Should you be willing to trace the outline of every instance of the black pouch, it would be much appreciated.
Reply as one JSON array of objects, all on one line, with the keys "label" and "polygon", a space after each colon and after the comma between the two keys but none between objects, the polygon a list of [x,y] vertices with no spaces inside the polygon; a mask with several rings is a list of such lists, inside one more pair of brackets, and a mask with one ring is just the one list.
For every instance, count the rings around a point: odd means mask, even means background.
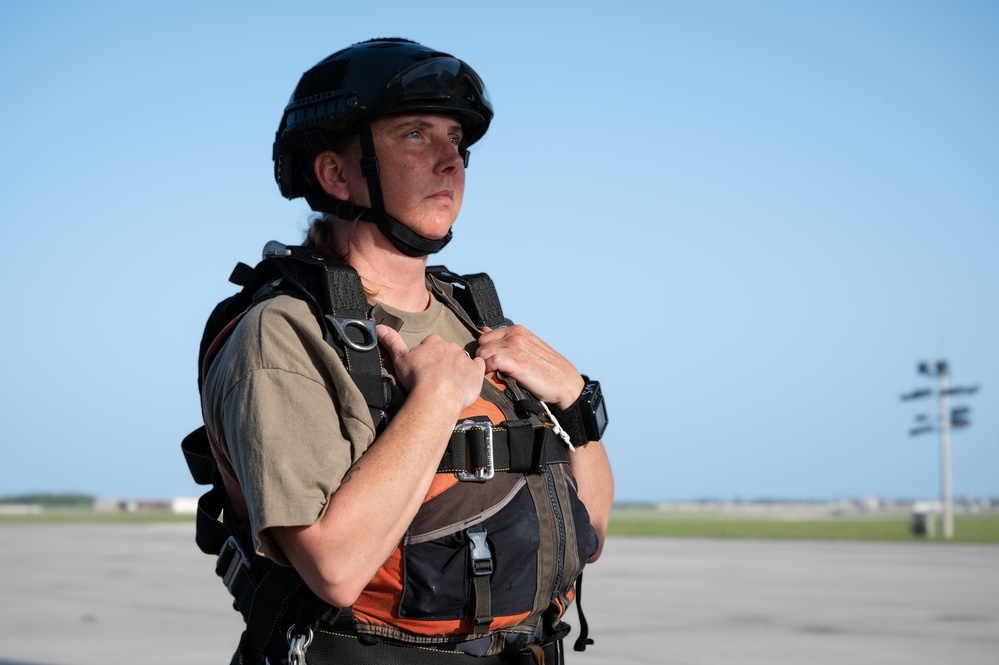
[{"label": "black pouch", "polygon": [[[470,546],[465,531],[474,526],[476,531],[485,528],[492,559],[493,572],[490,581],[492,615],[498,617],[530,612],[533,608],[537,588],[539,540],[539,522],[533,499],[522,477],[510,474],[514,482],[503,497],[502,502],[465,519],[454,520],[455,512],[450,513],[453,520],[449,526],[426,530],[431,525],[416,519],[413,527],[423,526],[416,533],[412,527],[404,545],[403,560],[404,587],[398,613],[401,618],[427,620],[458,620],[470,616],[471,580]],[[473,485],[462,483],[432,501],[447,500],[446,493],[454,491],[460,496],[463,489]],[[454,509],[460,512],[462,502]]]}]

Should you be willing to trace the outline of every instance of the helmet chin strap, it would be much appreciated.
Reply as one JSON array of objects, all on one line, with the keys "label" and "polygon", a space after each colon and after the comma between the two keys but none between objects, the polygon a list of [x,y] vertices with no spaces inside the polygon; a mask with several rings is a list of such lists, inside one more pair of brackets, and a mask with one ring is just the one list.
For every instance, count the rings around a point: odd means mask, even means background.
[{"label": "helmet chin strap", "polygon": [[344,220],[361,220],[375,223],[383,235],[402,253],[414,257],[426,256],[440,251],[452,238],[451,230],[441,239],[432,239],[419,235],[394,218],[381,211],[328,197],[305,197],[313,210],[332,214]]},{"label": "helmet chin strap", "polygon": [[327,197],[305,197],[313,210],[333,214],[342,219],[351,220],[358,219],[375,223],[381,232],[400,252],[413,257],[426,256],[440,251],[453,237],[450,228],[446,235],[439,239],[433,239],[418,234],[385,212],[382,190],[380,184],[378,164],[374,149],[373,137],[369,126],[359,132],[361,148],[361,171],[367,182],[371,204],[369,208]]}]

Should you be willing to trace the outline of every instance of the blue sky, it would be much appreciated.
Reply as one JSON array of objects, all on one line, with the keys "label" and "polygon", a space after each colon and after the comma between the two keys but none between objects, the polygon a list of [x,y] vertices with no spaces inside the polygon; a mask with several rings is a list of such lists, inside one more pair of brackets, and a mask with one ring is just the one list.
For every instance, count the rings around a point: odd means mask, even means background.
[{"label": "blue sky", "polygon": [[374,36],[405,36],[460,56],[483,75],[498,113],[489,134],[473,151],[463,211],[441,261],[457,272],[489,271],[500,290],[507,315],[533,329],[604,386],[612,421],[606,437],[621,500],[883,497],[932,498],[939,493],[939,453],[935,437],[906,435],[921,406],[899,402],[899,394],[927,384],[915,371],[917,361],[945,357],[956,385],[982,385],[980,393],[957,403],[971,406],[973,426],[953,436],[954,491],[960,495],[999,496],[999,124],[999,5],[993,2],[623,2],[347,3],[336,2],[4,3],[0,8],[0,217],[6,237],[0,272],[7,296],[0,341],[6,352],[0,384],[0,496],[32,491],[83,491],[105,496],[153,497],[196,494],[179,450],[180,438],[199,423],[195,360],[203,322],[214,303],[233,291],[226,277],[237,260],[253,264],[266,240],[300,241],[310,211],[279,196],[272,174],[271,143],[284,105],[303,70],[342,46]]}]

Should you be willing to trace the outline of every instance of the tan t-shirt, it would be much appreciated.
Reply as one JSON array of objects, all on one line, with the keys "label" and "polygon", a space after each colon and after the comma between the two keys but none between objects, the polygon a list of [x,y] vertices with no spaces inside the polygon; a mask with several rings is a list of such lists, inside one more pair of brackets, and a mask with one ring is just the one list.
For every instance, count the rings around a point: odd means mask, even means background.
[{"label": "tan t-shirt", "polygon": [[[245,497],[257,552],[287,566],[288,562],[266,531],[270,527],[311,525],[319,520],[344,475],[374,441],[374,428],[366,403],[331,346],[323,340],[320,325],[304,300],[280,295],[253,307],[241,320],[213,362],[203,389],[207,420],[223,452],[231,464]],[[402,337],[411,348],[433,333],[461,345],[474,355],[477,335],[434,296],[427,311],[411,314],[375,303],[374,320],[394,319]]]}]

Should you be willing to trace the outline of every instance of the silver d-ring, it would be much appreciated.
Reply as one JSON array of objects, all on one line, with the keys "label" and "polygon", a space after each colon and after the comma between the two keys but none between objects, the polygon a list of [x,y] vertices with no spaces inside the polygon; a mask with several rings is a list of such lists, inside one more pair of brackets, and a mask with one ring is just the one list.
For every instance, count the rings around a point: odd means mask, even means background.
[{"label": "silver d-ring", "polygon": [[[331,322],[344,344],[355,351],[364,352],[370,351],[376,348],[378,343],[375,325],[373,321],[361,319],[352,319],[337,317],[331,314],[328,314],[324,317]],[[347,329],[352,327],[360,331],[364,338],[364,342],[360,343],[351,340],[347,333]]]}]

